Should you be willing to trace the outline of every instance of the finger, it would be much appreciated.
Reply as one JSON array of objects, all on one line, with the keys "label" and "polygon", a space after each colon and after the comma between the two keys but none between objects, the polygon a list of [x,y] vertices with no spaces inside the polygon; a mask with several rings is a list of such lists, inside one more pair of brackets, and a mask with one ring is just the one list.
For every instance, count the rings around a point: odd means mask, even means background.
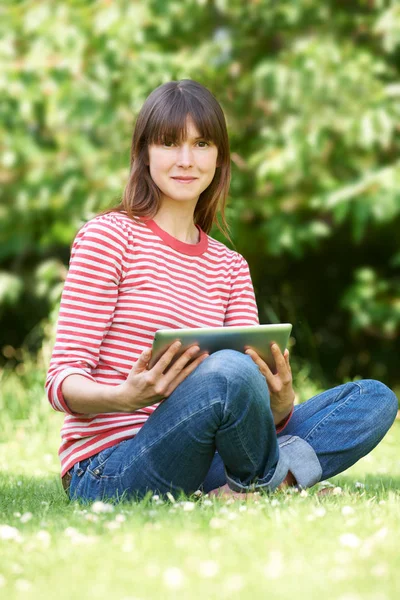
[{"label": "finger", "polygon": [[164,374],[167,384],[171,382],[186,366],[189,362],[193,360],[200,350],[199,346],[195,345],[196,346],[192,346],[185,351]]},{"label": "finger", "polygon": [[134,364],[132,370],[135,372],[139,372],[145,370],[150,360],[151,356],[151,349],[149,348],[143,351],[137,360]]},{"label": "finger", "polygon": [[159,359],[156,363],[151,370],[157,375],[162,375],[163,373],[174,357],[181,348],[181,343],[178,339],[169,347]]},{"label": "finger", "polygon": [[169,396],[187,376],[195,370],[210,354],[206,353],[198,357],[184,369],[173,379],[168,387],[166,392],[166,396]]},{"label": "finger", "polygon": [[275,342],[271,346],[271,350],[275,363],[276,369],[277,367],[277,372],[280,374],[287,372],[287,364],[285,359],[279,347]]},{"label": "finger", "polygon": [[263,374],[267,381],[267,383],[272,383],[274,380],[274,376],[269,367],[253,349],[249,348],[244,352],[250,356],[255,363],[260,369],[261,373]]},{"label": "finger", "polygon": [[288,369],[290,373],[291,371],[290,358],[290,354],[288,349],[286,349],[284,353],[284,357],[286,364],[286,365]]}]

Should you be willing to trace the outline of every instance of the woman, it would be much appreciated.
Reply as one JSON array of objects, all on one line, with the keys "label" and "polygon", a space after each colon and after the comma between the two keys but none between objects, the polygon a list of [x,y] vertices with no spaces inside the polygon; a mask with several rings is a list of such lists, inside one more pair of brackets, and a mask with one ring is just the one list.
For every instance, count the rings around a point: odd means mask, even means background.
[{"label": "woman", "polygon": [[78,233],[72,248],[70,267],[62,297],[56,341],[46,383],[49,400],[55,410],[66,412],[60,452],[63,482],[71,498],[89,501],[101,498],[142,497],[149,491],[164,493],[193,492],[200,488],[206,492],[245,493],[256,490],[272,491],[286,484],[307,487],[343,471],[375,447],[391,426],[397,411],[397,399],[385,385],[375,380],[344,384],[295,407],[289,355],[272,346],[278,372],[272,373],[256,352],[249,350],[247,355],[227,350],[207,356],[192,346],[167,370],[180,345],[174,343],[151,370],[148,366],[155,330],[162,328],[251,325],[259,323],[249,268],[243,257],[207,235],[220,209],[225,232],[224,205],[230,178],[230,155],[225,120],[221,107],[211,93],[196,81],[184,80],[161,85],[148,97],[138,117],[132,141],[130,177],[120,207],[89,221]]}]

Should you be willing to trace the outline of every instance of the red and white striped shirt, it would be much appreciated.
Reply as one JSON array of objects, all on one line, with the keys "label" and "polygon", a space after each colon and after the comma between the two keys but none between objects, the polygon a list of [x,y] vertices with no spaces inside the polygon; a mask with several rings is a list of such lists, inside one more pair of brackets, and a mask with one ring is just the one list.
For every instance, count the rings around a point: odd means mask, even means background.
[{"label": "red and white striped shirt", "polygon": [[258,314],[248,265],[242,256],[206,234],[199,228],[200,238],[198,244],[189,244],[179,241],[160,228],[154,221],[142,218],[133,220],[124,213],[115,212],[96,217],[85,224],[76,236],[72,249],[69,271],[63,291],[59,315],[56,340],[46,382],[46,390],[53,409],[67,413],[61,433],[62,443],[59,452],[63,475],[77,462],[136,434],[159,404],[146,407],[129,414],[111,413],[84,415],[73,413],[64,400],[61,389],[62,381],[71,374],[79,374],[99,383],[117,386],[126,379],[132,367],[144,349],[151,347],[156,330],[162,328],[210,327],[258,324]]}]

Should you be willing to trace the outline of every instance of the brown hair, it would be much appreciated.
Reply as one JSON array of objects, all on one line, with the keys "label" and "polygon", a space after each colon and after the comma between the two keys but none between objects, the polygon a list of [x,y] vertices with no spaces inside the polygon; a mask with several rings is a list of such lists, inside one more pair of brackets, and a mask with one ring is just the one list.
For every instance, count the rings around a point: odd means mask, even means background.
[{"label": "brown hair", "polygon": [[[130,175],[120,204],[112,210],[126,211],[131,218],[141,216],[154,217],[160,207],[161,195],[160,190],[151,177],[148,165],[148,146],[165,140],[180,141],[186,137],[187,116],[191,117],[201,136],[206,140],[212,141],[218,148],[217,168],[212,182],[201,194],[195,208],[194,221],[208,234],[214,223],[225,236],[230,240],[224,211],[230,183],[230,156],[228,136],[224,114],[221,107],[209,90],[196,81],[186,79],[178,81],[172,81],[158,87],[149,95],[139,113],[132,139],[130,163]],[[221,216],[221,224],[218,219],[218,209]]]}]

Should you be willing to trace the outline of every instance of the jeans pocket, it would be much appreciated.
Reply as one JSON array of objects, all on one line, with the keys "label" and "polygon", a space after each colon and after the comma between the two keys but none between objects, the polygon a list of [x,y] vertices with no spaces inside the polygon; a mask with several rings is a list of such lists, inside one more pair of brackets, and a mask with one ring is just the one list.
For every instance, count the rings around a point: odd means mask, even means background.
[{"label": "jeans pocket", "polygon": [[87,471],[96,478],[100,479],[107,462],[117,447],[119,447],[122,442],[120,442],[99,452],[98,454],[91,457],[91,461],[88,467]]}]

